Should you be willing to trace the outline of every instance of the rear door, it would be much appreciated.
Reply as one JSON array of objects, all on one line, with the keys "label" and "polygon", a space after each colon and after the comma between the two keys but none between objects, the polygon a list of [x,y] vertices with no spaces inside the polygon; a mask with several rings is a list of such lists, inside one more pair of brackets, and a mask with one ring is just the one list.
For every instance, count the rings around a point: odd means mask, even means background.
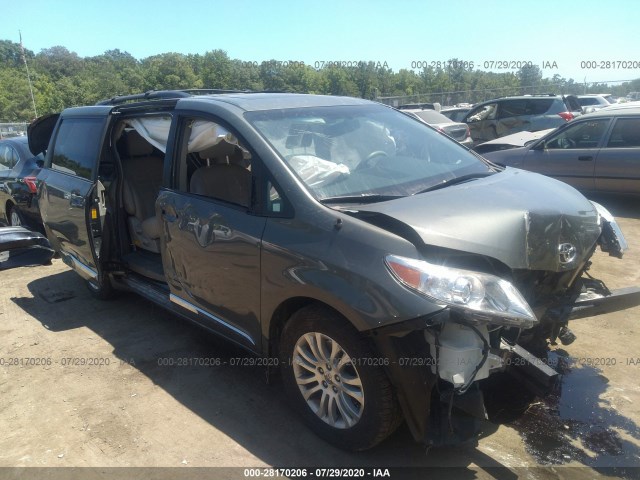
[{"label": "rear door", "polygon": [[507,135],[525,130],[530,130],[530,119],[528,115],[528,108],[529,100],[525,99],[513,99],[509,100],[503,100],[499,103],[499,107],[497,115],[496,128],[497,137],[502,137]]},{"label": "rear door", "polygon": [[68,110],[59,118],[52,138],[46,147],[47,129],[51,137],[51,125],[44,122],[29,128],[34,140],[29,142],[33,154],[39,153],[43,148],[47,149],[44,167],[38,176],[39,184],[38,201],[46,233],[52,245],[61,255],[64,261],[86,279],[96,278],[99,271],[96,252],[100,241],[104,199],[103,189],[97,179],[97,169],[106,136],[111,107],[88,107]]},{"label": "rear door", "polygon": [[595,168],[595,184],[596,191],[640,195],[640,117],[626,117],[616,119],[606,144],[598,156]]},{"label": "rear door", "polygon": [[496,128],[496,120],[498,105],[497,101],[482,105],[475,108],[470,111],[465,118],[464,122],[468,124],[475,144],[479,144],[497,138],[498,134]]}]

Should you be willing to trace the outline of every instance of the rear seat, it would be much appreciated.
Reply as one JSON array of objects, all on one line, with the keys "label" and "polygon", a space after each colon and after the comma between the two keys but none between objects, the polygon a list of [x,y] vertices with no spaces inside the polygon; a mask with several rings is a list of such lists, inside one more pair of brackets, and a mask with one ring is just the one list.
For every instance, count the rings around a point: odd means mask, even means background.
[{"label": "rear seat", "polygon": [[155,202],[162,183],[163,169],[163,158],[156,154],[153,146],[145,140],[135,131],[131,131],[126,134],[123,144],[125,152],[122,161],[124,181],[123,190],[123,199],[125,210],[129,216],[127,220],[132,241],[135,246],[156,253],[160,253],[160,246],[161,224],[155,213]]}]

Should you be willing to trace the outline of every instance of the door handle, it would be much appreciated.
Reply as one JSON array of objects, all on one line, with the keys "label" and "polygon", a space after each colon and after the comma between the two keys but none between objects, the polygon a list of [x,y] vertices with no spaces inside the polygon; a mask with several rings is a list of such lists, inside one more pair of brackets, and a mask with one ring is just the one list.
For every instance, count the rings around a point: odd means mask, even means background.
[{"label": "door handle", "polygon": [[593,159],[593,157],[591,156],[579,156],[578,159],[580,161],[592,161]]}]

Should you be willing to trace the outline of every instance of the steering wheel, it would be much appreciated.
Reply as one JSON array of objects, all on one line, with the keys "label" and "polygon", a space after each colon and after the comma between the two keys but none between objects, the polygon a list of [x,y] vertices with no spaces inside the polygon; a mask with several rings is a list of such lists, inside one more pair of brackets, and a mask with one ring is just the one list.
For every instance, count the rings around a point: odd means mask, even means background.
[{"label": "steering wheel", "polygon": [[566,138],[560,138],[558,142],[560,147],[564,149],[566,149],[575,148],[576,144],[577,143],[573,140],[565,137]]},{"label": "steering wheel", "polygon": [[387,152],[381,150],[377,150],[372,152],[364,159],[359,163],[355,169],[355,170],[359,170],[361,169],[370,167],[375,165],[370,165],[372,164],[372,160],[380,156],[388,157],[389,156]]}]

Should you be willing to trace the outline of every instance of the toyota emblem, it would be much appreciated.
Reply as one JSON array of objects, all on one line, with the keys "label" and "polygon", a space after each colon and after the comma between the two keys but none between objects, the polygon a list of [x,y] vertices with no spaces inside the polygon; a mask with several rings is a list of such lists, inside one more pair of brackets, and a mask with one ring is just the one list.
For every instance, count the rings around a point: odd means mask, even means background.
[{"label": "toyota emblem", "polygon": [[569,264],[574,261],[577,254],[577,250],[572,244],[568,243],[561,243],[558,248],[559,260],[560,264],[564,265]]}]

